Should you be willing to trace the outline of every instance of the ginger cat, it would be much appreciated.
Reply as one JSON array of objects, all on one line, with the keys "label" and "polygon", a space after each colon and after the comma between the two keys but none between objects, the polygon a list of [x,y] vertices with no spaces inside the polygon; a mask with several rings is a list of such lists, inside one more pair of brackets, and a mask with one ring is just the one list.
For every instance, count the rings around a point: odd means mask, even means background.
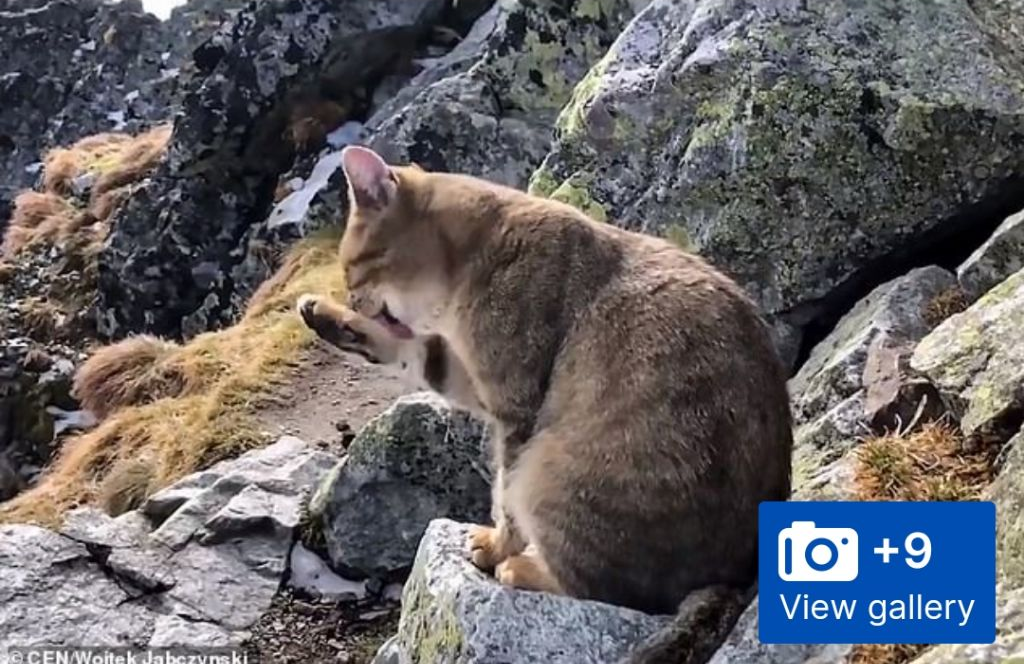
[{"label": "ginger cat", "polygon": [[468,544],[472,561],[507,585],[603,601],[656,613],[672,613],[692,591],[709,587],[747,588],[756,577],[757,503],[788,498],[790,483],[791,422],[784,371],[770,339],[768,327],[739,286],[703,261],[665,241],[595,222],[570,206],[462,175],[425,172],[415,167],[391,167],[369,149],[349,146],[342,157],[352,207],[340,249],[349,291],[347,307],[309,294],[297,303],[302,319],[324,340],[376,363],[394,364],[455,404],[491,420],[495,431],[494,527],[476,527]]}]

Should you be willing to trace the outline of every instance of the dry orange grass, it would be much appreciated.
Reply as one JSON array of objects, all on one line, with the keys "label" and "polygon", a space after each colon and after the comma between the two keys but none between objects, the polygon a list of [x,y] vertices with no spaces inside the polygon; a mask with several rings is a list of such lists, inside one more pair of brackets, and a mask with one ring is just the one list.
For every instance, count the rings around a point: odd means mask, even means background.
[{"label": "dry orange grass", "polygon": [[14,208],[2,244],[2,255],[9,259],[24,248],[43,242],[53,243],[67,239],[77,226],[76,222],[80,212],[67,200],[56,194],[47,192],[24,191],[14,199]]},{"label": "dry orange grass", "polygon": [[[74,250],[83,252],[87,261],[97,253],[108,232],[107,220],[125,196],[124,187],[144,177],[159,161],[166,149],[171,133],[171,126],[160,126],[136,137],[120,134],[101,134],[83,139],[68,148],[59,148],[49,152],[44,161],[43,192],[25,191],[15,199],[12,217],[2,243],[2,255],[9,258],[23,249],[42,244],[67,244]],[[84,209],[79,207],[70,199],[73,179],[90,172],[96,176],[89,203]]]},{"label": "dry orange grass", "polygon": [[856,478],[857,497],[861,500],[968,500],[977,498],[993,479],[995,456],[998,450],[984,449],[966,453],[962,447],[963,439],[959,431],[948,423],[940,421],[926,424],[918,431],[908,434],[895,433],[867,440],[858,448]]},{"label": "dry orange grass", "polygon": [[150,338],[128,340],[99,351],[84,365],[75,382],[80,397],[106,415],[98,428],[67,441],[39,484],[0,506],[0,522],[58,524],[66,510],[82,504],[100,504],[115,513],[136,507],[146,496],[189,473],[266,442],[265,435],[255,428],[253,415],[273,387],[301,357],[314,338],[294,312],[294,301],[305,291],[325,292],[339,298],[344,294],[343,277],[336,259],[337,231],[306,239],[292,250],[283,269],[289,278],[271,278],[240,323],[220,331],[203,334],[180,346]]},{"label": "dry orange grass", "polygon": [[936,326],[948,318],[967,309],[970,303],[967,294],[959,285],[949,288],[932,298],[926,305],[924,313],[925,320],[932,326]]},{"label": "dry orange grass", "polygon": [[928,645],[906,644],[865,644],[855,646],[847,660],[848,664],[902,664],[910,661],[927,649]]}]

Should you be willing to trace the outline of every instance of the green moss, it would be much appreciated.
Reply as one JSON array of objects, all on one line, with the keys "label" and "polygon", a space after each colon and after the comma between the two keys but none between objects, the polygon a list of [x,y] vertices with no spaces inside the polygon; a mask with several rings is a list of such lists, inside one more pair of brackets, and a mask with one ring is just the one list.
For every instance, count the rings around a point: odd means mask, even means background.
[{"label": "green moss", "polygon": [[560,185],[550,194],[550,198],[570,205],[578,209],[597,221],[608,222],[608,216],[604,206],[594,200],[589,190],[589,181],[587,177],[579,174],[575,174]]},{"label": "green moss", "polygon": [[543,164],[534,172],[530,179],[528,187],[528,193],[538,196],[547,197],[551,195],[558,187],[559,183],[555,178],[553,173]]},{"label": "green moss", "polygon": [[614,12],[615,8],[618,3],[614,0],[579,0],[575,5],[573,12],[576,17],[594,20],[599,20],[610,15]]},{"label": "green moss", "polygon": [[603,77],[608,65],[610,52],[592,67],[572,92],[569,102],[561,112],[556,120],[556,128],[563,138],[586,134],[586,127],[585,110],[590,101],[596,97],[601,85]]},{"label": "green moss", "polygon": [[403,592],[403,605],[402,620],[399,627],[399,637],[404,643],[408,652],[414,653],[413,661],[423,664],[432,664],[457,660],[464,647],[464,642],[459,622],[450,607],[442,607],[431,602],[422,578],[413,576],[409,579]]},{"label": "green moss", "polygon": [[687,229],[681,224],[675,223],[666,227],[664,231],[664,237],[684,250],[692,253],[696,253],[696,248]]}]

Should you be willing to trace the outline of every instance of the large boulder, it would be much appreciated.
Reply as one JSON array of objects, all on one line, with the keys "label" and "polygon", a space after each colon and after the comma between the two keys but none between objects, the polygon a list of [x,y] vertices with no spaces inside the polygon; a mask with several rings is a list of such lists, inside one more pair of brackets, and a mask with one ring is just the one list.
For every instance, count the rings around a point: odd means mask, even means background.
[{"label": "large boulder", "polygon": [[240,645],[257,619],[267,610],[284,577],[304,496],[337,460],[332,456],[312,449],[297,439],[283,438],[276,443],[186,478],[150,498],[142,509],[113,518],[91,507],[69,513],[59,533],[34,526],[0,526],[0,659],[11,646],[50,645],[82,645],[84,637],[89,645],[121,645],[159,647]]},{"label": "large boulder", "polygon": [[794,358],[802,328],[836,316],[882,275],[955,240],[997,226],[1009,202],[1022,197],[1016,183],[1024,173],[1024,50],[1020,30],[1023,1],[947,0],[928,3],[849,2],[834,0],[807,3],[753,0],[655,0],[635,19],[577,89],[560,117],[558,144],[532,179],[533,191],[558,197],[622,226],[666,236],[705,256],[734,276],[777,322],[779,348]]},{"label": "large boulder", "polygon": [[464,412],[456,411],[436,395],[418,394],[400,398],[392,407],[366,425],[348,448],[348,456],[329,474],[311,500],[310,510],[322,529],[331,561],[337,570],[351,576],[392,579],[411,568],[420,539],[431,520],[444,517],[479,523],[490,520],[490,459],[483,425]]},{"label": "large boulder", "polygon": [[1024,345],[1020,341],[1024,320],[1024,269],[995,287],[965,311],[946,320],[919,343],[911,359],[911,368],[927,376],[940,392],[947,407],[957,416],[969,446],[991,443],[1003,443],[1015,433],[1020,424],[1024,405]]},{"label": "large boulder", "polygon": [[345,96],[381,75],[395,55],[429,29],[444,8],[444,0],[391,0],[369,3],[359,0],[271,0],[249,4],[230,25],[196,50],[194,57],[196,71],[187,84],[166,160],[151,178],[114,216],[108,243],[100,257],[100,332],[113,337],[132,331],[147,331],[184,337],[228,322],[241,306],[231,271],[247,257],[244,239],[252,224],[266,216],[280,176],[291,167],[297,148],[292,115],[311,100],[331,105],[337,114],[350,99]]},{"label": "large boulder", "polygon": [[438,520],[431,523],[422,540],[411,575],[404,588],[398,636],[382,650],[375,662],[382,664],[413,662],[424,664],[516,664],[541,661],[547,664],[604,664],[617,661],[645,638],[658,630],[671,619],[667,616],[654,616],[611,605],[542,593],[517,591],[501,585],[468,562],[465,547],[469,527],[447,520]]}]

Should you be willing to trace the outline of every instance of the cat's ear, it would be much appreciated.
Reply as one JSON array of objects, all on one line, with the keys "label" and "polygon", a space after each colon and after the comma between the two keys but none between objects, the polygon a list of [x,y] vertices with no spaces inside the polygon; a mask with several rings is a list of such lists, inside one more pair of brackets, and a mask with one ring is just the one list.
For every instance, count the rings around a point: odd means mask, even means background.
[{"label": "cat's ear", "polygon": [[397,192],[397,181],[395,175],[380,156],[371,149],[358,146],[348,146],[343,149],[341,159],[343,168],[348,184],[349,196],[353,206],[362,209],[382,210],[392,202]]}]

